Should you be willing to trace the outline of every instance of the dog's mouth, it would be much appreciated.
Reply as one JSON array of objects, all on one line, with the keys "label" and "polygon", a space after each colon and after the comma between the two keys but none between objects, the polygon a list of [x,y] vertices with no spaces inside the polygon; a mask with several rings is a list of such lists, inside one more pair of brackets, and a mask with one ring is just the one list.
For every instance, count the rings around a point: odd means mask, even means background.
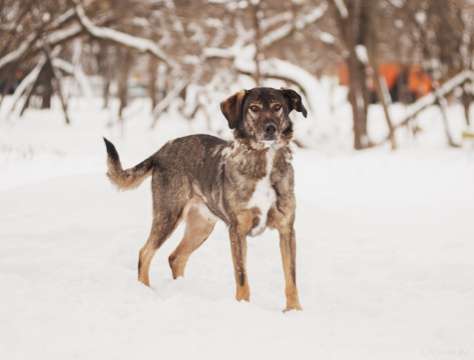
[{"label": "dog's mouth", "polygon": [[270,136],[265,136],[263,137],[263,141],[267,142],[266,141],[272,142],[277,140],[277,137],[274,135]]},{"label": "dog's mouth", "polygon": [[263,140],[262,142],[265,148],[266,147],[271,147],[277,143],[277,142],[276,138],[275,140]]}]

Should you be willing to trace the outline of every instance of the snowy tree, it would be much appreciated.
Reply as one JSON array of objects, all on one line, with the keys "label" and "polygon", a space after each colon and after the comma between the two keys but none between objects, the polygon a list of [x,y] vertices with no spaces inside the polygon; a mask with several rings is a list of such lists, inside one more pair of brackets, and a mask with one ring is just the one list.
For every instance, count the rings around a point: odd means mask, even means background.
[{"label": "snowy tree", "polygon": [[[194,1],[152,0],[65,0],[25,1],[3,0],[0,7],[0,104],[6,94],[14,92],[10,113],[21,114],[30,106],[38,103],[49,108],[53,94],[59,97],[67,110],[68,90],[61,87],[61,78],[72,77],[83,94],[92,93],[87,78],[99,79],[105,108],[111,107],[110,98],[118,98],[119,106],[115,118],[123,122],[132,95],[129,90],[137,80],[149,98],[153,127],[171,107],[189,120],[201,117],[211,118],[207,108],[217,102],[216,96],[235,90],[233,86],[241,81],[257,86],[274,83],[292,87],[301,92],[313,120],[316,136],[308,135],[301,145],[314,146],[322,137],[331,138],[331,102],[320,81],[322,76],[334,76],[344,65],[348,73],[348,98],[352,111],[354,149],[363,149],[379,144],[369,138],[368,110],[372,101],[379,101],[383,107],[388,139],[393,150],[397,147],[396,133],[401,124],[410,120],[394,118],[390,110],[392,101],[385,79],[380,73],[380,67],[387,63],[397,64],[403,70],[417,64],[432,81],[434,101],[442,111],[448,143],[456,146],[445,114],[446,96],[450,94],[440,90],[446,82],[463,73],[459,94],[469,124],[469,108],[473,98],[471,78],[465,71],[473,71],[472,55],[474,48],[474,9],[470,1],[460,0],[444,2],[383,0],[372,2],[361,0],[303,0],[287,2],[272,0],[198,0]],[[414,100],[401,81],[399,100],[407,103]],[[424,109],[427,103],[423,100],[414,107]]]}]

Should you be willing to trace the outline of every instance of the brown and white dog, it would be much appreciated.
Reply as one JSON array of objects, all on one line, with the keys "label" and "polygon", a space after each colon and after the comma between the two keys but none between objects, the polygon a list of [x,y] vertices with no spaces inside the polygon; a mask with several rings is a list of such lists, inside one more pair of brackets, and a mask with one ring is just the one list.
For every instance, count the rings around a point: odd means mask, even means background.
[{"label": "brown and white dog", "polygon": [[185,219],[186,227],[184,237],[168,259],[174,279],[183,275],[189,256],[208,238],[219,218],[228,225],[236,283],[236,299],[248,301],[250,296],[246,270],[246,236],[258,236],[268,227],[276,229],[279,233],[285,280],[286,310],[301,310],[296,283],[295,260],[295,232],[294,228],[295,212],[294,177],[289,146],[293,133],[292,123],[288,114],[293,110],[299,111],[306,117],[307,113],[298,94],[290,89],[277,89],[261,87],[238,92],[221,103],[221,109],[234,133],[234,140],[229,142],[209,135],[192,135],[170,141],[149,158],[132,168],[123,170],[118,154],[113,144],[104,138],[108,155],[108,177],[120,189],[130,189],[139,185],[148,175],[152,175],[153,209],[152,227],[147,241],[139,253],[138,280],[149,287],[149,266],[156,251],[169,237],[181,220]]}]

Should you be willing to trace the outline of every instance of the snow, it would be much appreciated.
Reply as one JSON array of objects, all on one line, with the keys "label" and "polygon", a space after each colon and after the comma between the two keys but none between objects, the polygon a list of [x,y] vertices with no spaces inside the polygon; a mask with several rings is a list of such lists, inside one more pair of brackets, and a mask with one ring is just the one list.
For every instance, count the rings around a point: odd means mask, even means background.
[{"label": "snow", "polygon": [[[152,265],[151,290],[136,281],[137,255],[149,232],[151,214],[149,182],[130,192],[116,192],[105,176],[105,151],[101,137],[105,135],[114,141],[126,167],[139,162],[171,138],[200,130],[174,117],[159,122],[153,132],[141,113],[126,121],[123,139],[117,126],[108,126],[110,114],[97,103],[73,99],[70,104],[73,125],[64,127],[60,107],[56,102],[54,111],[27,110],[23,119],[0,123],[0,277],[2,305],[0,309],[0,354],[2,359],[83,359],[180,358],[235,359],[249,358],[396,359],[471,359],[474,355],[474,273],[472,228],[474,209],[474,152],[460,149],[448,150],[443,143],[422,141],[440,133],[430,109],[420,114],[420,125],[425,128],[418,142],[393,153],[382,148],[356,154],[344,152],[328,154],[313,150],[295,150],[296,198],[297,274],[303,311],[284,313],[284,283],[276,232],[267,231],[261,237],[249,238],[248,259],[251,303],[238,303],[233,299],[234,283],[228,236],[225,227],[219,223],[207,243],[191,257],[185,279],[173,280],[166,260],[182,234],[182,228],[160,249]],[[462,119],[460,108],[449,108],[449,116]],[[370,121],[373,132],[385,121]],[[370,116],[377,120],[380,108]]]},{"label": "snow", "polygon": [[424,24],[426,20],[427,15],[426,14],[424,11],[419,11],[415,13],[415,17],[416,21],[420,24]]},{"label": "snow", "polygon": [[336,41],[335,37],[331,34],[327,32],[320,32],[319,34],[319,38],[323,43],[330,44],[334,44]]},{"label": "snow", "polygon": [[402,8],[406,0],[389,0],[390,4],[395,7],[400,8]]},{"label": "snow", "polygon": [[360,44],[359,44],[355,46],[355,50],[357,57],[360,62],[364,64],[368,64],[368,56],[367,49],[364,45]]}]

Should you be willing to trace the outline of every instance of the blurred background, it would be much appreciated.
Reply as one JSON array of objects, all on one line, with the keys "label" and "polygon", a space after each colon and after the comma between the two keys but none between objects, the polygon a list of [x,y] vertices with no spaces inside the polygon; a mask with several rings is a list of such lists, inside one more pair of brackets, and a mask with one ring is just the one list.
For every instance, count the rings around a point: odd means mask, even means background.
[{"label": "blurred background", "polygon": [[65,1],[1,0],[0,7],[0,123],[17,122],[20,117],[41,117],[48,111],[62,114],[64,126],[86,122],[81,112],[94,109],[97,117],[106,116],[108,126],[117,128],[124,137],[131,122],[139,122],[152,133],[160,123],[179,126],[182,132],[207,132],[229,136],[218,109],[218,103],[238,89],[258,86],[291,87],[303,95],[311,115],[309,120],[298,119],[295,142],[298,147],[360,149],[383,146],[395,149],[424,138],[456,148],[472,138],[470,105],[473,100],[474,3],[469,0],[432,1],[377,0],[325,1],[296,0],[292,1],[168,0],[105,0]]}]

